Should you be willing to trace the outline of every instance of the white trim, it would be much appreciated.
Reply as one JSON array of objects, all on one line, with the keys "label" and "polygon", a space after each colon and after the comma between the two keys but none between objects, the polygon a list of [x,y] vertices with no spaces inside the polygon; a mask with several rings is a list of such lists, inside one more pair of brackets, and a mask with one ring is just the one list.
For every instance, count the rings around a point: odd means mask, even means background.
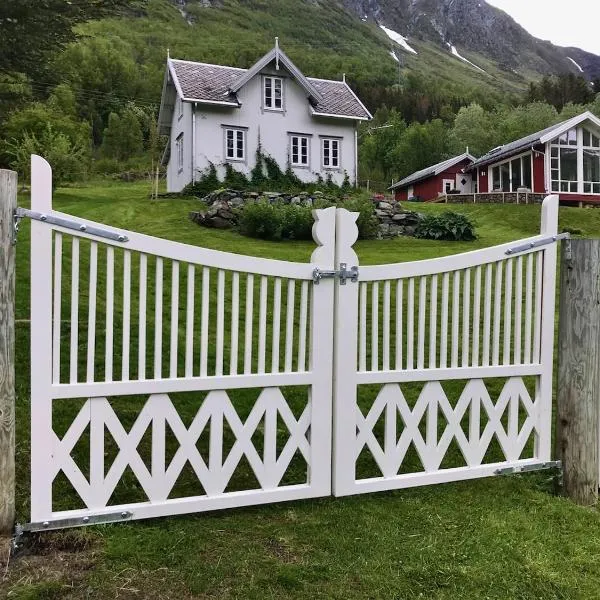
[{"label": "white trim", "polygon": [[[534,192],[535,182],[534,176],[533,149],[529,149],[528,151],[523,152],[514,155],[509,158],[505,158],[498,162],[494,163],[488,163],[487,167],[488,177],[488,193],[492,193],[495,191],[502,191],[505,193],[516,193],[518,190],[509,190],[505,192],[502,190],[493,190],[493,174],[492,172],[494,168],[499,167],[507,163],[509,164],[509,181],[512,188],[512,161],[523,158],[528,155],[530,156],[531,191]],[[523,181],[523,172],[521,172],[521,181]]]},{"label": "white trim", "polygon": [[313,116],[317,116],[333,118],[339,118],[355,120],[360,121],[367,121],[371,119],[365,117],[361,117],[345,115],[341,115],[328,113],[324,113],[316,112],[311,106],[311,113]]},{"label": "white trim", "polygon": [[369,119],[372,119],[373,117],[369,110],[367,109],[358,97],[350,87],[344,79],[342,82],[343,84],[348,90],[366,113],[369,117]]},{"label": "white trim", "polygon": [[215,101],[198,99],[194,98],[183,98],[183,101],[188,102],[203,104],[210,105],[227,106],[231,106],[237,108],[241,107],[241,103],[237,102]]},{"label": "white trim", "polygon": [[[295,168],[310,169],[311,163],[311,140],[312,134],[307,135],[299,133],[288,133],[288,141],[289,157],[290,167]],[[293,161],[293,142],[294,138],[297,138],[298,142],[297,152],[298,158],[301,162],[302,154],[302,139],[306,140],[306,149],[307,151],[306,156],[307,162],[305,163]]]},{"label": "white trim", "polygon": [[540,138],[540,142],[543,143],[550,142],[561,135],[565,132],[588,120],[590,121],[600,129],[600,120],[595,115],[588,111],[586,112],[563,123],[560,127],[545,135]]},{"label": "white trim", "polygon": [[[322,170],[335,171],[340,171],[342,168],[342,144],[343,138],[338,137],[320,136],[320,162]],[[325,142],[329,142],[329,158],[330,164],[328,165],[324,164],[325,152],[324,146]],[[333,145],[334,141],[337,145],[337,165],[331,164],[333,160]]]}]

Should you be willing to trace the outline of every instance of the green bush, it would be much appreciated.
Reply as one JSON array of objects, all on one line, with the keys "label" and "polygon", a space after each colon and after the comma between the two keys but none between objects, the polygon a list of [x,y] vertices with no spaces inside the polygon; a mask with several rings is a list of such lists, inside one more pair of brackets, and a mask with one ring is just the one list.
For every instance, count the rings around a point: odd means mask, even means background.
[{"label": "green bush", "polygon": [[344,208],[352,212],[358,212],[359,216],[357,220],[357,224],[360,239],[371,239],[377,237],[379,223],[375,214],[373,202],[370,199],[362,197],[350,197],[340,200],[337,204],[339,207]]},{"label": "green bush", "polygon": [[437,215],[429,214],[424,217],[417,226],[414,236],[423,239],[454,241],[472,241],[476,239],[475,229],[473,224],[467,216],[448,211]]},{"label": "green bush", "polygon": [[193,196],[204,197],[209,193],[222,187],[221,183],[219,180],[215,165],[210,163],[209,167],[204,171],[199,179],[194,184],[189,184],[182,190],[181,194],[184,196]]},{"label": "green bush", "polygon": [[235,170],[230,163],[225,163],[225,176],[223,182],[223,187],[231,188],[237,190],[246,190],[249,186],[249,181],[245,174],[239,171]]},{"label": "green bush", "polygon": [[283,220],[282,207],[274,205],[264,202],[255,202],[244,205],[238,212],[238,224],[240,233],[247,236],[261,239],[272,240],[282,240]]}]

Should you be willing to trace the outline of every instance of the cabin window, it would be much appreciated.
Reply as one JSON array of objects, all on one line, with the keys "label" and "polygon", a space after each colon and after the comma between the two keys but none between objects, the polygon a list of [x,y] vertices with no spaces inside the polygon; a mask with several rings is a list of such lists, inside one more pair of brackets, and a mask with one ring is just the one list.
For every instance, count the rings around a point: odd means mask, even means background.
[{"label": "cabin window", "polygon": [[233,161],[244,161],[246,157],[246,131],[242,129],[225,128],[226,159]]},{"label": "cabin window", "polygon": [[492,174],[492,189],[493,191],[500,190],[501,188],[500,172],[500,168],[497,166],[491,168]]},{"label": "cabin window", "polygon": [[265,76],[263,80],[263,105],[265,109],[271,110],[282,111],[283,109],[283,79],[276,77]]},{"label": "cabin window", "polygon": [[290,162],[292,166],[307,167],[309,164],[309,136],[294,135],[290,135]]},{"label": "cabin window", "polygon": [[514,192],[523,187],[531,189],[532,181],[531,153],[528,153],[516,158],[505,161],[490,168],[492,179],[492,191]]},{"label": "cabin window", "polygon": [[178,171],[181,173],[183,171],[184,163],[184,135],[182,132],[176,139],[176,151]]},{"label": "cabin window", "polygon": [[341,142],[339,139],[327,138],[322,138],[322,166],[325,168],[339,168],[341,163],[340,157],[341,151]]}]

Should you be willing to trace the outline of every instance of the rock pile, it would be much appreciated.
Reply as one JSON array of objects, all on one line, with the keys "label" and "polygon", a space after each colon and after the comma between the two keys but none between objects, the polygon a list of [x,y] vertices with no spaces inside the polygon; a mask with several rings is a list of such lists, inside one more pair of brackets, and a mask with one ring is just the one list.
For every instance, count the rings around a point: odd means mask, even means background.
[{"label": "rock pile", "polygon": [[[294,204],[303,206],[312,207],[318,202],[319,205],[333,205],[337,199],[325,196],[323,192],[317,191],[312,193],[304,192],[293,194],[274,192],[257,192],[239,191],[231,189],[223,189],[212,192],[202,199],[207,206],[207,210],[190,212],[190,219],[196,223],[203,226],[221,229],[231,228],[237,226],[237,217],[236,210],[247,202],[258,201],[266,201],[272,203]],[[423,215],[419,213],[403,210],[399,202],[378,200],[374,204],[374,211],[379,223],[379,239],[413,235],[419,222]]]},{"label": "rock pile", "polygon": [[222,189],[210,193],[202,199],[208,207],[206,211],[198,211],[190,213],[190,219],[202,226],[224,229],[234,227],[237,223],[237,216],[235,210],[250,201],[266,201],[272,203],[292,204],[313,207],[317,201],[333,204],[336,200],[326,197],[322,191],[316,191],[312,193],[304,192],[293,194],[274,192],[257,192],[239,191],[231,189]]},{"label": "rock pile", "polygon": [[414,235],[418,224],[423,217],[421,213],[403,210],[400,203],[395,201],[378,201],[375,205],[375,213],[379,222],[379,238],[391,238],[399,236],[410,236]]}]

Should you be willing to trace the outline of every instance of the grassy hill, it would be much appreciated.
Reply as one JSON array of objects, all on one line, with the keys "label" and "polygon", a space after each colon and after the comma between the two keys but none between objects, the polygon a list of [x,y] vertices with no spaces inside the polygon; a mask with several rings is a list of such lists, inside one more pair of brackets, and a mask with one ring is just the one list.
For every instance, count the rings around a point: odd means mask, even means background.
[{"label": "grassy hill", "polygon": [[[336,499],[328,498],[70,531],[33,538],[26,553],[10,563],[0,584],[0,596],[19,599],[66,598],[132,598],[178,600],[190,598],[243,599],[388,598],[535,600],[597,598],[600,581],[600,518],[595,510],[581,508],[552,495],[548,472],[535,475],[493,478],[386,493]],[[58,189],[53,207],[67,213],[182,242],[246,254],[301,261],[309,258],[313,243],[279,243],[245,239],[234,232],[203,229],[190,222],[186,214],[198,204],[192,200],[148,201],[148,184],[109,184]],[[474,218],[480,239],[473,243],[443,243],[407,238],[359,241],[357,249],[362,265],[422,259],[484,247],[533,234],[538,230],[539,206],[463,205],[452,208]],[[19,520],[28,520],[29,470],[29,224],[22,223],[17,250],[17,507]],[[560,227],[579,228],[589,237],[600,235],[600,211],[560,208]],[[445,205],[406,205],[429,213],[445,210]],[[72,401],[55,412],[56,424],[72,409]],[[21,197],[19,203],[25,207],[29,199]]]}]

